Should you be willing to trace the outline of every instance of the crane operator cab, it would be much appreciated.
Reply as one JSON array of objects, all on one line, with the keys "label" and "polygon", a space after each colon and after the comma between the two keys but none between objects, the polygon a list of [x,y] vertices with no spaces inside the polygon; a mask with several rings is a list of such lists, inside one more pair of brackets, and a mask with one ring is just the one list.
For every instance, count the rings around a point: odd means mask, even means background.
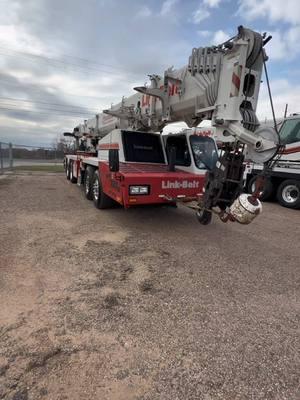
[{"label": "crane operator cab", "polygon": [[207,171],[212,170],[216,164],[218,157],[218,151],[216,143],[214,139],[210,137],[204,136],[192,129],[185,129],[178,133],[172,133],[163,136],[167,158],[170,162],[170,155],[173,149],[174,153],[174,163],[176,167],[185,171],[201,175],[205,175]]}]

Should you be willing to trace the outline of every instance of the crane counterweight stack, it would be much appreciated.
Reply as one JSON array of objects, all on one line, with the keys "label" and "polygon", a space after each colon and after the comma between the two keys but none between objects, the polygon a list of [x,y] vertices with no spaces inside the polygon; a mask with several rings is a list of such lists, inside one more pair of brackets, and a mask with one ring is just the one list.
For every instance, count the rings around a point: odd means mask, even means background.
[{"label": "crane counterweight stack", "polygon": [[[226,143],[226,155],[210,171],[205,187],[203,209],[211,210],[213,206],[219,206],[224,213],[237,197],[240,191],[243,159],[239,149],[241,143],[247,145],[248,155],[254,162],[267,162],[278,152],[278,141],[276,131],[271,128],[260,128],[256,113],[257,102],[264,63],[267,59],[263,46],[267,40],[265,36],[244,27],[239,27],[237,36],[218,46],[194,48],[186,66],[180,69],[167,69],[163,76],[149,75],[150,85],[135,87],[136,94],[122,99],[122,101],[75,128],[74,135],[78,137],[84,135],[104,142],[111,142],[116,130],[150,133],[159,132],[169,123],[184,121],[190,128],[197,127],[202,120],[211,120],[222,142]],[[189,145],[183,143],[187,150],[191,152]],[[188,165],[178,164],[178,168],[184,168]],[[218,169],[223,169],[223,174],[218,173]],[[178,147],[178,152],[186,149]],[[235,165],[235,174],[231,171]],[[166,158],[170,158],[167,150]]]}]

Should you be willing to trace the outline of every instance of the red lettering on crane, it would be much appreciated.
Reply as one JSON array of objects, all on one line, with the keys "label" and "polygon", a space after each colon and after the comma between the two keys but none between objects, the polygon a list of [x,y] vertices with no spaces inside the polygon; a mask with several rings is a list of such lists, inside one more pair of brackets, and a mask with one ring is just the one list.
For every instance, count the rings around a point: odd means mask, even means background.
[{"label": "red lettering on crane", "polygon": [[195,134],[196,135],[198,136],[209,137],[213,135],[213,132],[210,130],[198,130],[200,131],[196,131]]},{"label": "red lettering on crane", "polygon": [[168,86],[168,95],[171,96],[175,96],[173,95],[178,94],[179,90],[177,85],[173,83],[169,83]]},{"label": "red lettering on crane", "polygon": [[142,98],[142,102],[141,106],[143,107],[150,106],[150,95],[143,95]]}]

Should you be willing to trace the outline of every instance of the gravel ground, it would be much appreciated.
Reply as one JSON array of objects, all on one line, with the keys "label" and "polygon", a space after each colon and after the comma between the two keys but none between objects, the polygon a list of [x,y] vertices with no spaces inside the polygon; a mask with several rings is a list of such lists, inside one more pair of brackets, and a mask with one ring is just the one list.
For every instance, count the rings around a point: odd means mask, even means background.
[{"label": "gravel ground", "polygon": [[183,208],[156,207],[133,209],[96,210],[91,202],[86,200],[80,188],[66,181],[63,174],[36,174],[13,175],[0,181],[0,398],[8,400],[62,399],[83,400],[212,400],[216,399],[299,400],[299,347],[299,251],[300,213],[270,203],[264,205],[264,213],[248,227],[216,221],[206,227],[199,224],[191,211]]}]

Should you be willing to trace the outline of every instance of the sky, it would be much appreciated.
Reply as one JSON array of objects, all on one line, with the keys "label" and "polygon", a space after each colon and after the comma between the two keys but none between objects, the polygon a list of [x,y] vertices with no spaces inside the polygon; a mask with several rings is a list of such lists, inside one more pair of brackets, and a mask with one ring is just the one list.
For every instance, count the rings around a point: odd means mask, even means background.
[{"label": "sky", "polygon": [[[276,115],[282,117],[285,105],[289,103],[289,113],[300,111],[300,83],[298,79],[300,70],[300,13],[299,0],[96,0],[0,0],[0,141],[39,146],[53,146],[63,131],[72,131],[74,126],[120,100],[124,96],[133,94],[132,87],[144,85],[151,73],[162,74],[169,66],[180,67],[186,65],[192,48],[221,43],[236,34],[239,24],[260,32],[267,32],[273,36],[266,49],[269,58],[268,67]],[[257,112],[259,119],[271,118],[271,114],[266,85],[263,77]]]}]

